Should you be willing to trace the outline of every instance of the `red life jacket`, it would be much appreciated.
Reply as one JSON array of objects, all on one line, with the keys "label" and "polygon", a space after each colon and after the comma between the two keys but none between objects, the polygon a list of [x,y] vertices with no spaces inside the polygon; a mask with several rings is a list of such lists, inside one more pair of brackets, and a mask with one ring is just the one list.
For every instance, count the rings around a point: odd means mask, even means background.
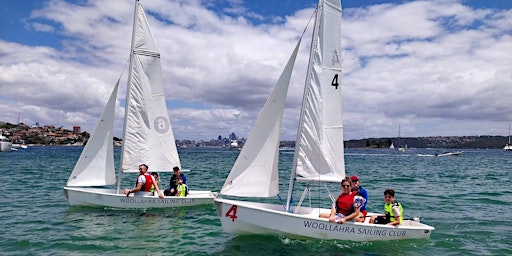
[{"label": "red life jacket", "polygon": [[150,192],[153,184],[153,179],[151,174],[147,173],[145,174],[144,175],[146,181],[145,184],[143,184],[140,191]]},{"label": "red life jacket", "polygon": [[355,192],[351,192],[350,194],[341,194],[338,198],[336,202],[336,212],[342,214],[346,216],[354,212],[353,208],[354,198],[356,194]]}]

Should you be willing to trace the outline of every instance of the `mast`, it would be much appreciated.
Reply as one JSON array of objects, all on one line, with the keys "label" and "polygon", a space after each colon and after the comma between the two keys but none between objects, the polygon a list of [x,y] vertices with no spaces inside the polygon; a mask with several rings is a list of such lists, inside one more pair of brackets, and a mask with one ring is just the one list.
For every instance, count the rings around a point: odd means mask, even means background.
[{"label": "mast", "polygon": [[398,138],[398,147],[401,148],[402,146],[400,141],[401,137],[401,134],[400,125],[399,123]]},{"label": "mast", "polygon": [[509,136],[508,145],[511,145],[511,123],[509,120]]},{"label": "mast", "polygon": [[293,189],[294,184],[296,176],[296,171],[298,159],[299,144],[301,143],[301,132],[300,132],[303,128],[303,123],[302,121],[304,117],[305,107],[304,101],[307,99],[308,86],[311,79],[311,72],[313,68],[313,64],[314,52],[316,48],[315,46],[318,42],[318,28],[320,24],[321,15],[322,11],[324,5],[323,0],[320,0],[317,7],[316,12],[316,17],[313,30],[313,34],[311,42],[307,73],[302,103],[301,112],[299,120],[299,126],[297,132],[295,148],[294,157],[292,165],[292,169],[289,182],[289,186],[286,204],[286,211],[290,212],[290,208]]},{"label": "mast", "polygon": [[126,93],[125,108],[124,122],[123,129],[123,140],[120,159],[119,166],[119,171],[117,177],[118,177],[117,184],[117,193],[120,193],[121,183],[123,172],[122,168],[123,164],[123,153],[125,146],[125,140],[127,128],[127,116],[126,111],[128,111],[128,107],[130,94],[131,86],[128,86],[131,84],[133,68],[134,49],[135,35],[138,19],[139,4],[139,0],[135,0],[134,17],[132,31],[132,39],[130,49],[130,60],[128,77]]}]

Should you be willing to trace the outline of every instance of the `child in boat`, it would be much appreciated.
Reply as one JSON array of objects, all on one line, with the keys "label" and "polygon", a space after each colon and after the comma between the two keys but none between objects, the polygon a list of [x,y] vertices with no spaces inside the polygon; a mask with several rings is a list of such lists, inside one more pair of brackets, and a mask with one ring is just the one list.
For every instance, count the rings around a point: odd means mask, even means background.
[{"label": "child in boat", "polygon": [[395,191],[392,189],[386,189],[384,192],[384,202],[385,200],[384,208],[385,214],[377,215],[373,215],[370,220],[370,223],[381,224],[394,225],[398,225],[402,223],[403,219],[403,210],[402,206],[399,202],[394,200],[395,195]]},{"label": "child in boat", "polygon": [[177,191],[176,196],[181,197],[185,197],[187,194],[187,185],[183,183],[183,179],[181,177],[177,177],[176,179],[177,187]]},{"label": "child in boat", "polygon": [[[151,172],[151,174],[154,178],[154,184],[155,182],[158,186],[160,179],[159,181],[159,176],[157,172]],[[150,190],[150,192],[153,192],[154,194],[155,190],[155,185],[153,184]]]}]

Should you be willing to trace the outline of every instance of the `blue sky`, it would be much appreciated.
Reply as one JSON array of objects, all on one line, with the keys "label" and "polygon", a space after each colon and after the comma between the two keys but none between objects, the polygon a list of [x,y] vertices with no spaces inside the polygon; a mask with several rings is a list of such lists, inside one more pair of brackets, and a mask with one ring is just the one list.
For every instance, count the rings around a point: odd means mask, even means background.
[{"label": "blue sky", "polygon": [[[343,2],[342,32],[345,140],[372,137],[396,137],[400,123],[402,136],[508,135],[508,122],[512,116],[512,0],[472,0],[386,1],[352,0]],[[140,0],[148,14],[152,30],[161,52],[164,83],[172,125],[177,139],[209,139],[234,133],[246,138],[258,113],[313,11],[316,1],[294,0],[266,0],[259,1],[237,0]],[[69,128],[77,124],[91,132],[106,101],[128,58],[133,11],[133,0],[91,1],[5,0],[0,10],[2,25],[0,32],[0,101],[1,121],[16,123],[19,114],[23,123],[52,124]],[[305,47],[298,58],[285,115],[282,139],[294,139],[308,51]]]}]

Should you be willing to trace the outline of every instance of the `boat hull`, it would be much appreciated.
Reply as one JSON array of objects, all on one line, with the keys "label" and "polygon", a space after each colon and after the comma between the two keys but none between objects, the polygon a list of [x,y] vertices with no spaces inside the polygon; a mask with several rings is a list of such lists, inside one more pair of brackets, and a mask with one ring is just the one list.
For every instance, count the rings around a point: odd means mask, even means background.
[{"label": "boat hull", "polygon": [[11,142],[4,141],[0,141],[0,152],[8,152],[12,150],[12,146]]},{"label": "boat hull", "polygon": [[343,224],[333,223],[329,222],[328,219],[318,217],[319,212],[329,212],[329,209],[324,209],[301,207],[297,213],[286,213],[282,205],[248,202],[216,198],[215,201],[218,214],[220,218],[223,230],[226,232],[238,234],[268,234],[281,235],[294,238],[313,238],[331,240],[367,241],[388,240],[419,239],[428,239],[434,228],[430,226],[411,220],[404,220],[403,224],[399,226],[381,225],[376,224],[347,222]]},{"label": "boat hull", "polygon": [[448,152],[436,155],[436,156],[440,157],[447,156],[458,156],[462,154],[464,152],[462,151],[459,151],[455,152]]},{"label": "boat hull", "polygon": [[213,200],[216,196],[216,192],[206,191],[190,191],[190,195],[184,197],[166,196],[162,199],[157,196],[135,196],[132,194],[128,197],[123,194],[117,194],[115,189],[93,188],[71,187],[65,187],[64,192],[70,206],[85,206],[94,207],[115,208],[136,209],[159,208],[168,208],[183,207],[207,204],[213,204]]}]

